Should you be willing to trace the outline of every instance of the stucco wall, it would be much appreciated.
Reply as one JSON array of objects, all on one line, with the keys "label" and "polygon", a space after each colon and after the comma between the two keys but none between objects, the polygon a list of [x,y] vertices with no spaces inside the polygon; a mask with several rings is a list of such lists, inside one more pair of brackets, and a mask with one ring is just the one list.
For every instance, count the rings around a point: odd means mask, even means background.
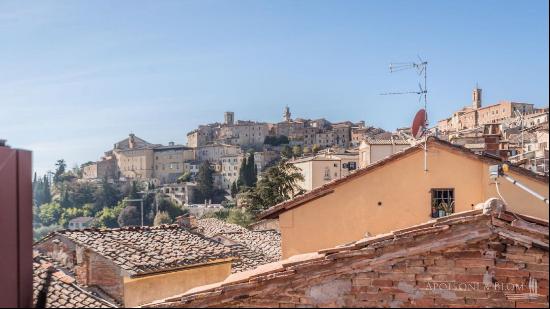
[{"label": "stucco wall", "polygon": [[124,303],[125,307],[133,307],[152,302],[153,301],[183,293],[188,290],[195,287],[222,281],[230,275],[231,271],[231,261],[185,269],[183,270],[138,278],[133,279],[128,277],[124,277]]},{"label": "stucco wall", "polygon": [[[422,223],[431,219],[431,188],[455,188],[455,212],[470,210],[477,204],[497,195],[494,186],[489,180],[487,164],[432,144],[428,153],[428,173],[424,172],[424,155],[422,151],[417,151],[337,187],[333,193],[311,201],[281,214],[279,218],[282,237],[283,258],[302,253],[320,250],[360,239],[367,233],[374,235]],[[548,220],[548,206],[510,184],[501,180],[501,190],[512,211],[542,218]],[[546,184],[526,179],[526,177],[514,175],[519,180],[548,197],[548,188]]]}]

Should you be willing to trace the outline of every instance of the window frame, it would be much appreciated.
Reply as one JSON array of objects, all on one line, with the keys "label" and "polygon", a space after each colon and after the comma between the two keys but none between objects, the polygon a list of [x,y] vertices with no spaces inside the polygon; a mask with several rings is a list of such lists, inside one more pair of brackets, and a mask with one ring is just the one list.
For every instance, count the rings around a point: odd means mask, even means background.
[{"label": "window frame", "polygon": [[[456,192],[455,188],[445,187],[447,188],[434,188],[430,189],[430,218],[439,218],[443,217],[448,216],[455,213],[456,209]],[[447,200],[447,203],[450,204],[450,211],[442,209],[438,209],[436,206],[438,200],[443,201]],[[436,192],[440,192],[441,196],[436,196]],[[442,210],[446,213],[444,215],[440,215]],[[446,192],[447,196],[443,196]],[[441,203],[437,204],[441,206]]]}]

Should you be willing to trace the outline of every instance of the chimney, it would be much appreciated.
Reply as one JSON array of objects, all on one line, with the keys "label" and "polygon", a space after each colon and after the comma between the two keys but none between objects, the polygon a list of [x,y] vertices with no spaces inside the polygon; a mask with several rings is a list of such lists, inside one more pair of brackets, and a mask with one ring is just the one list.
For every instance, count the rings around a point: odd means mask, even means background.
[{"label": "chimney", "polygon": [[189,215],[180,216],[176,218],[176,222],[179,227],[185,229],[193,229],[197,227],[197,225],[196,218],[192,215],[189,214]]}]

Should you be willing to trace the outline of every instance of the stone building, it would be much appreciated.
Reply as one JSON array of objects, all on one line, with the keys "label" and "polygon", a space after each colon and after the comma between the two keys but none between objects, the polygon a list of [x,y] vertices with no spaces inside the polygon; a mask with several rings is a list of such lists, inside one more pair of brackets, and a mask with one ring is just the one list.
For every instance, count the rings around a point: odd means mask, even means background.
[{"label": "stone building", "polygon": [[300,170],[304,180],[297,183],[304,190],[309,191],[335,180],[345,177],[357,169],[359,164],[359,158],[357,153],[347,152],[349,153],[324,154],[301,158],[290,161],[288,161]]},{"label": "stone building", "polygon": [[263,145],[265,138],[269,135],[269,131],[268,124],[264,123],[255,122],[249,121],[237,121],[237,123],[230,125],[225,125],[220,127],[219,141],[232,145],[248,146],[259,145]]},{"label": "stone building", "polygon": [[[220,161],[220,166],[219,173],[221,177],[219,183],[219,188],[229,191],[231,188],[232,184],[238,180],[240,168],[242,164],[243,159],[248,156],[248,154],[240,153],[241,154],[227,155],[222,157]],[[262,173],[268,165],[279,158],[279,156],[275,151],[263,150],[265,151],[254,152],[254,160],[257,172],[257,177],[260,178]]]},{"label": "stone building", "polygon": [[390,139],[368,139],[364,140],[360,143],[359,150],[359,167],[362,168],[374,163],[403,150],[411,146],[409,142],[405,140],[399,138],[395,138],[391,137]]},{"label": "stone building", "polygon": [[451,117],[439,121],[437,125],[438,130],[443,133],[461,130],[470,129],[487,124],[491,124],[503,122],[520,114],[531,114],[536,110],[533,104],[508,101],[502,101],[498,103],[484,107],[482,105],[481,89],[476,87],[473,92],[472,97],[472,107],[465,107],[462,109],[453,113]]},{"label": "stone building", "polygon": [[426,308],[498,307],[509,308],[548,307],[549,258],[548,221],[542,221],[510,212],[490,208],[485,211],[479,210],[468,211],[373,237],[366,236],[353,242],[291,257],[282,261],[261,266],[254,270],[233,275],[221,282],[193,289],[183,294],[156,301],[145,306],[149,308],[189,308],[206,307],[210,308],[261,307],[282,308],[305,307],[317,308],[326,307],[409,307]]},{"label": "stone building", "polygon": [[85,164],[81,166],[83,176],[83,179],[104,179],[111,180],[118,179],[119,177],[116,158],[113,155],[112,151],[108,151],[100,160],[96,162],[92,162]]},{"label": "stone building", "polygon": [[197,147],[195,151],[196,159],[201,162],[208,161],[211,163],[219,163],[223,156],[233,155],[237,155],[241,153],[241,150],[239,146],[219,143],[213,143],[206,145]]},{"label": "stone building", "polygon": [[172,142],[167,146],[158,146],[153,149],[154,159],[154,170],[153,177],[159,180],[160,184],[170,183],[174,183],[183,173],[188,172],[192,173],[193,171],[186,168],[186,162],[192,162],[195,158],[195,149],[181,145],[176,145]]}]

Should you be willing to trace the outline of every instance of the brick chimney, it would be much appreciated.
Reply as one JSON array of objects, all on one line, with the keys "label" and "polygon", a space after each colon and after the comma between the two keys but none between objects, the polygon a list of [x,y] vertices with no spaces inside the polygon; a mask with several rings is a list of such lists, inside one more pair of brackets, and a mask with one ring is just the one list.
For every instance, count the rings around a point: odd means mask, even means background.
[{"label": "brick chimney", "polygon": [[185,216],[180,216],[176,218],[176,222],[179,227],[185,229],[193,229],[197,227],[197,225],[196,218],[192,215],[183,215]]}]

